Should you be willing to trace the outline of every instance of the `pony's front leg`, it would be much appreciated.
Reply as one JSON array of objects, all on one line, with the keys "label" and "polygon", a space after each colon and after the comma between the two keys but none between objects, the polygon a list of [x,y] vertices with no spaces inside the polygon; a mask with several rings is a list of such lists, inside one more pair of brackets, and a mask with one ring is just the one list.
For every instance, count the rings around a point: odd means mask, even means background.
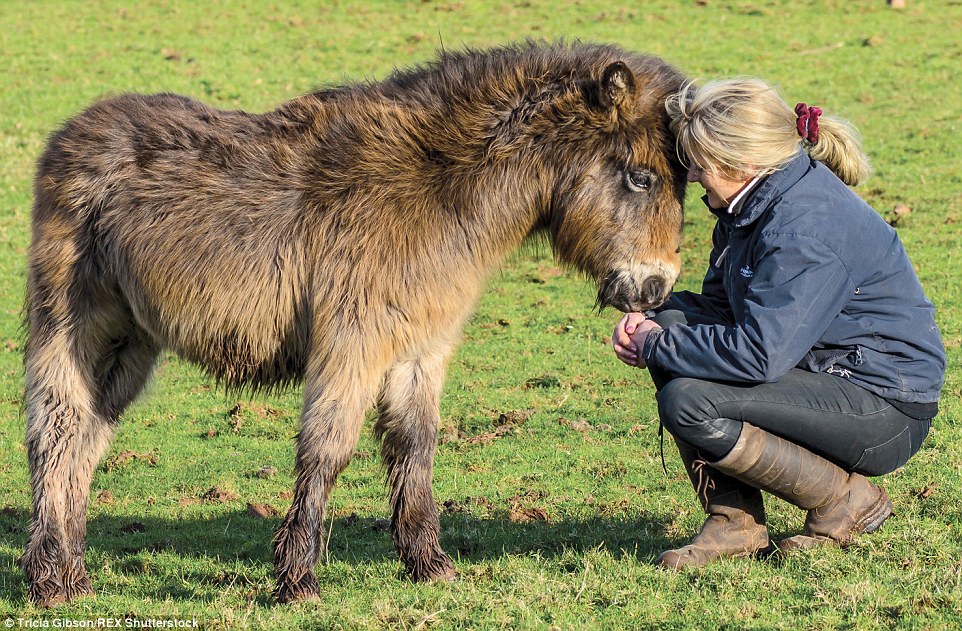
[{"label": "pony's front leg", "polygon": [[[313,568],[323,549],[322,533],[326,502],[337,477],[349,462],[358,439],[364,413],[373,402],[374,385],[381,375],[364,379],[333,360],[328,366],[340,365],[342,372],[334,375],[322,375],[306,382],[305,401],[297,443],[295,466],[297,477],[292,504],[274,539],[274,559],[277,582],[276,599],[284,603],[312,598],[318,594],[318,586]],[[370,388],[363,385],[368,379],[372,382]]]},{"label": "pony's front leg", "polygon": [[378,403],[379,416],[374,432],[382,441],[382,456],[391,490],[392,519],[391,530],[400,558],[414,581],[439,580],[452,580],[457,577],[453,563],[441,548],[438,540],[440,524],[432,490],[432,475],[439,419],[438,403],[446,366],[447,352],[396,362],[387,372]]}]

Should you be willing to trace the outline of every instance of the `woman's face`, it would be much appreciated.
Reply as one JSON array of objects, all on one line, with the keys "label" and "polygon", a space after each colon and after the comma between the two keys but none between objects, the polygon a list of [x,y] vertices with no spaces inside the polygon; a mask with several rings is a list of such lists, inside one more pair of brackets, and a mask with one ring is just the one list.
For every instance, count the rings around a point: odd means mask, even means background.
[{"label": "woman's face", "polygon": [[689,166],[687,174],[687,182],[697,182],[702,185],[707,194],[709,204],[713,208],[727,208],[731,199],[752,179],[750,178],[734,180],[728,179],[720,174],[713,174],[697,166],[692,162]]}]

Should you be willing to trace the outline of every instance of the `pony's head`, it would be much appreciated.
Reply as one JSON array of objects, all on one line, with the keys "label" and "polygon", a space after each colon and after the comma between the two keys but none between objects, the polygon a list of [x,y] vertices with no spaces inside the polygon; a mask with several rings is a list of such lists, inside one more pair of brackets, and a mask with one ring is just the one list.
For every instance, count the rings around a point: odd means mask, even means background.
[{"label": "pony's head", "polygon": [[666,300],[680,272],[679,250],[686,172],[677,157],[665,107],[665,99],[680,88],[684,79],[678,71],[657,58],[628,53],[610,46],[579,46],[566,51],[578,59],[560,75],[544,79],[532,96],[516,108],[517,118],[508,122],[502,150],[513,144],[514,154],[530,161],[545,191],[540,226],[546,232],[559,259],[582,270],[598,283],[598,307],[612,306],[623,311],[638,311],[656,307]]}]

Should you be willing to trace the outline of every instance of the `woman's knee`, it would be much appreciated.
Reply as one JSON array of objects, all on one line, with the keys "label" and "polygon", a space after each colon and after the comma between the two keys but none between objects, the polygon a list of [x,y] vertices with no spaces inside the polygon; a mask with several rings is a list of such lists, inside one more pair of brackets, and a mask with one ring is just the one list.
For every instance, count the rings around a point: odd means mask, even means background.
[{"label": "woman's knee", "polygon": [[694,432],[704,432],[707,426],[719,418],[710,393],[712,384],[702,380],[687,378],[677,378],[668,381],[658,393],[657,399],[660,418],[666,430],[678,438],[684,438]]},{"label": "woman's knee", "polygon": [[728,453],[737,441],[741,430],[741,421],[721,417],[715,408],[713,402],[711,382],[685,378],[677,378],[667,383],[657,395],[661,421],[666,430],[676,438],[694,447],[707,457],[713,460],[721,458]]}]

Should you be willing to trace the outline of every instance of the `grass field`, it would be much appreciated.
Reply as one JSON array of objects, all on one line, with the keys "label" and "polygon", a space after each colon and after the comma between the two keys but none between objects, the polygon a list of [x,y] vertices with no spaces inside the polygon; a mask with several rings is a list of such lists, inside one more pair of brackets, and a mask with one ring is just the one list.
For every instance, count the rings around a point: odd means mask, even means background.
[{"label": "grass field", "polygon": [[[904,10],[893,10],[883,1],[656,1],[632,3],[521,1],[188,2],[0,1],[0,359],[0,616],[54,623],[107,617],[196,619],[202,627],[305,628],[962,628],[962,187],[962,38],[962,2],[909,0]],[[696,572],[667,573],[650,565],[660,551],[688,540],[703,518],[672,445],[665,446],[669,477],[661,471],[653,390],[644,374],[616,363],[605,340],[619,314],[592,312],[594,288],[535,248],[516,254],[492,281],[464,335],[445,388],[435,478],[445,549],[455,557],[462,578],[452,585],[414,585],[405,580],[383,521],[389,517],[377,445],[366,431],[332,498],[328,553],[317,568],[323,591],[319,601],[284,607],[271,602],[270,538],[281,517],[248,515],[248,503],[287,510],[300,393],[246,399],[223,395],[197,368],[165,356],[147,393],[131,408],[94,480],[87,561],[97,595],[45,613],[25,601],[26,586],[16,562],[26,540],[30,500],[23,435],[20,321],[34,164],[50,131],[98,97],[126,91],[185,93],[222,107],[263,111],[320,85],[383,77],[395,67],[427,60],[437,47],[488,46],[527,37],[608,41],[664,56],[694,77],[754,73],[780,85],[788,101],[803,100],[852,119],[863,132],[876,172],[860,193],[897,226],[937,311],[950,362],[940,415],[923,449],[904,469],[883,478],[897,513],[880,531],[846,550],[817,550],[780,561],[724,562]],[[692,189],[686,219],[682,289],[699,286],[712,225]],[[769,503],[772,536],[795,534],[803,525],[801,512],[774,498]],[[896,216],[897,203],[911,210]]]}]

